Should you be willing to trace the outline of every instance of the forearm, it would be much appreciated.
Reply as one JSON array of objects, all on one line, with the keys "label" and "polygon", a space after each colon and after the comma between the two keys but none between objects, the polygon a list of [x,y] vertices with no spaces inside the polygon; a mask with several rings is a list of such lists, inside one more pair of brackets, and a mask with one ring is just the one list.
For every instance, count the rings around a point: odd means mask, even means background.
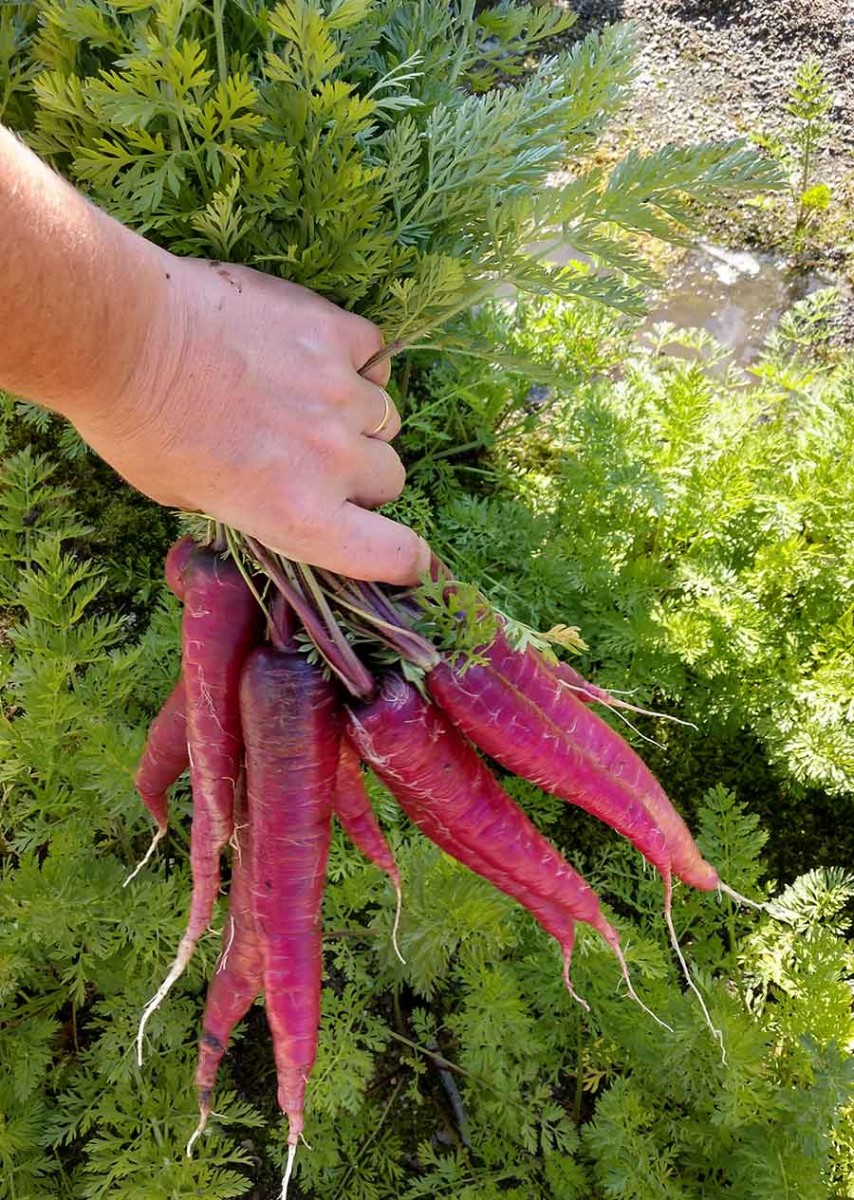
[{"label": "forearm", "polygon": [[77,419],[120,395],[142,351],[153,315],[160,308],[166,279],[164,253],[96,208],[19,143],[11,133],[0,126],[0,387]]}]

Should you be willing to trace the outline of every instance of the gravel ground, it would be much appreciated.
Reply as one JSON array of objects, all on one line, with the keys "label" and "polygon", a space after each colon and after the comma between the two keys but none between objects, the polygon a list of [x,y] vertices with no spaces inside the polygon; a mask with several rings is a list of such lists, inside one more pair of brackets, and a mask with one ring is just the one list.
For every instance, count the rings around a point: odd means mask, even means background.
[{"label": "gravel ground", "polygon": [[573,0],[583,30],[618,20],[631,19],[640,31],[642,72],[632,114],[644,125],[680,135],[727,135],[780,125],[785,99],[796,66],[810,54],[819,57],[835,89],[831,156],[846,159],[849,171],[854,161],[854,0]]},{"label": "gravel ground", "polygon": [[640,77],[619,138],[629,135],[652,147],[668,140],[695,140],[779,131],[785,120],[784,106],[796,67],[810,54],[819,57],[834,89],[833,131],[816,164],[816,176],[840,193],[851,187],[854,176],[854,0],[574,0],[582,31],[625,18],[634,22],[640,34]]},{"label": "gravel ground", "polygon": [[815,238],[796,263],[786,261],[794,212],[785,213],[784,201],[770,213],[742,204],[716,218],[711,233],[713,240],[731,247],[774,252],[781,267],[803,276],[816,272],[841,284],[844,299],[838,314],[837,336],[843,345],[854,346],[854,304],[851,300],[854,277],[854,0],[570,0],[580,18],[570,37],[621,19],[633,21],[638,30],[640,47],[638,84],[622,119],[614,123],[604,139],[605,151],[622,152],[630,145],[653,149],[670,141],[687,142],[782,132],[786,122],[785,105],[797,66],[810,55],[819,57],[834,91],[830,137],[815,159],[813,181],[831,185],[833,201]]}]

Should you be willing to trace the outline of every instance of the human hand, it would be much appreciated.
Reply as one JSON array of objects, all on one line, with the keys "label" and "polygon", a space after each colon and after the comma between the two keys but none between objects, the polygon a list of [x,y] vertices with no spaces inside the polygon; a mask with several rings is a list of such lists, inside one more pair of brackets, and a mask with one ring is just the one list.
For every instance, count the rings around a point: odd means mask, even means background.
[{"label": "human hand", "polygon": [[388,363],[377,364],[362,379],[357,370],[382,347],[381,334],[371,323],[336,306],[308,290],[243,267],[176,257],[163,253],[164,301],[152,315],[143,347],[120,397],[94,398],[71,416],[81,435],[132,484],[161,503],[208,514],[292,558],[361,578],[413,585],[429,566],[429,547],[410,530],[368,509],[398,497],[404,484],[404,467],[387,441],[398,433],[400,420],[393,407],[381,432],[372,437],[387,411],[381,387],[388,382]]}]

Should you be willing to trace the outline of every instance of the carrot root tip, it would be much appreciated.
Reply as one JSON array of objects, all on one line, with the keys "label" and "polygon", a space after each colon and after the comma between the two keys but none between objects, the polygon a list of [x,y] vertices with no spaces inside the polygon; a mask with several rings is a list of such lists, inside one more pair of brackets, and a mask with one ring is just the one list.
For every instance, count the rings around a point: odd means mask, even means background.
[{"label": "carrot root tip", "polygon": [[288,1157],[282,1185],[281,1200],[287,1200],[287,1195],[290,1181],[293,1171],[295,1158],[297,1147],[297,1142],[288,1144]]},{"label": "carrot root tip", "polygon": [[125,889],[133,880],[147,865],[150,861],[157,845],[166,836],[167,828],[165,825],[158,828],[154,834],[145,856],[125,879],[122,885]]},{"label": "carrot root tip", "polygon": [[564,983],[567,991],[571,998],[579,1004],[583,1009],[589,1013],[591,1011],[589,1003],[577,992],[571,982],[569,970],[569,959],[566,959],[564,967]]},{"label": "carrot root tip", "polygon": [[661,1027],[669,1032],[674,1033],[673,1028],[656,1014],[640,999],[633,986],[623,951],[619,945],[615,945],[613,948],[618,960],[628,995],[636,1003]]},{"label": "carrot root tip", "polygon": [[771,911],[770,905],[766,902],[760,902],[754,901],[742,895],[719,879],[717,886],[718,893],[727,895],[739,905],[745,905],[758,911]]},{"label": "carrot root tip", "polygon": [[665,907],[665,918],[669,933],[671,944],[677,957],[688,985],[697,998],[704,1016],[705,1021],[713,1036],[720,1046],[722,1058],[722,1065],[726,1066],[728,1061],[722,1031],[715,1026],[704,999],[689,970],[687,962],[680,946],[673,921],[671,908],[669,902]]},{"label": "carrot root tip", "polygon": [[402,912],[402,889],[399,881],[394,883],[396,895],[396,909],[394,922],[392,932],[392,942],[395,953],[401,964],[406,965],[406,961],[401,952],[398,941],[398,935]]},{"label": "carrot root tip", "polygon": [[189,938],[185,935],[180,945],[178,953],[169,972],[155,995],[144,1010],[140,1019],[137,1035],[137,1059],[139,1067],[143,1066],[143,1046],[144,1032],[148,1021],[163,1001],[173,985],[183,973],[192,955],[195,945],[195,939]]},{"label": "carrot root tip", "polygon": [[203,1106],[200,1110],[200,1117],[199,1124],[187,1143],[185,1154],[187,1158],[193,1158],[193,1150],[195,1143],[203,1133],[206,1127],[210,1113],[210,1109]]}]

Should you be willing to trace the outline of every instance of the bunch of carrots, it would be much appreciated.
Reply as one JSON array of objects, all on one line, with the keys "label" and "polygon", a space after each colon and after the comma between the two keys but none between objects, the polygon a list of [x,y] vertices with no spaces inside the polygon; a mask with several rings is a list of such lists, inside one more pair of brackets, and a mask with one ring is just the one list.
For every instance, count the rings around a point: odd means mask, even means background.
[{"label": "bunch of carrots", "polygon": [[632,999],[636,999],[616,930],[605,918],[595,893],[503,790],[480,751],[504,768],[598,817],[630,840],[664,880],[664,914],[689,982],[670,917],[673,877],[703,891],[722,890],[741,901],[702,857],[684,822],[637,753],[592,710],[593,703],[630,708],[524,638],[472,588],[456,583],[436,561],[432,585],[404,593],[292,564],[257,544],[220,530],[210,546],[182,537],[165,560],[167,583],[182,603],[182,675],[150,730],[135,782],[158,828],[150,851],[167,830],[167,790],[189,766],[193,797],[191,860],[193,890],[188,923],[175,962],[139,1024],[138,1049],[141,1061],[145,1023],[184,969],[211,920],[220,884],[220,857],[229,843],[233,850],[229,904],[222,949],[207,997],[196,1078],[201,1119],[187,1152],[207,1122],[217,1071],[234,1028],[262,992],[276,1060],[279,1105],[290,1123],[284,1198],[303,1126],[304,1094],[316,1055],[322,980],[321,906],[333,813],[355,845],[389,875],[400,902],[401,878],[365,791],[361,763],[377,774],[415,825],[438,846],[522,904],[562,948],[565,984],[574,997],[569,971],[577,922],[593,926],[613,949]]}]

